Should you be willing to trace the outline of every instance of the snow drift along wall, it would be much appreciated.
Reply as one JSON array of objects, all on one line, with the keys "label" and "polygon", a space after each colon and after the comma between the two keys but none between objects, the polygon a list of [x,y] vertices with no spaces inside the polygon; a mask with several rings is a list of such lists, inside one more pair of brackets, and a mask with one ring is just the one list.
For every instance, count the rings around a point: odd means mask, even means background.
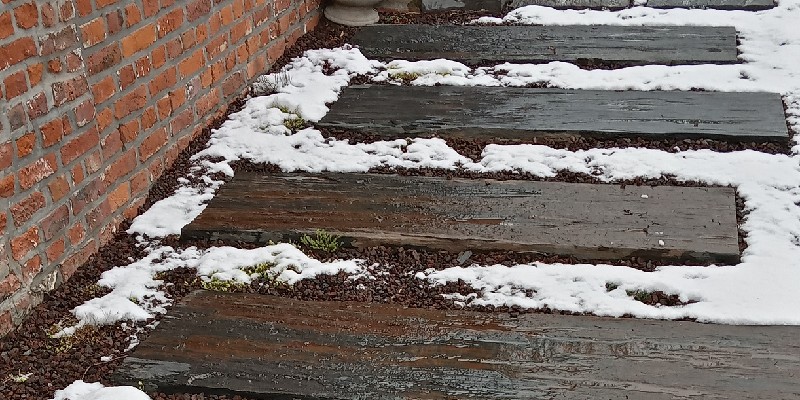
[{"label": "snow drift along wall", "polygon": [[142,203],[150,185],[212,118],[224,113],[230,101],[245,92],[249,82],[268,68],[296,38],[317,25],[321,0],[0,0],[0,335],[9,331],[44,294],[71,276],[82,263],[108,241],[124,218],[131,217]]}]

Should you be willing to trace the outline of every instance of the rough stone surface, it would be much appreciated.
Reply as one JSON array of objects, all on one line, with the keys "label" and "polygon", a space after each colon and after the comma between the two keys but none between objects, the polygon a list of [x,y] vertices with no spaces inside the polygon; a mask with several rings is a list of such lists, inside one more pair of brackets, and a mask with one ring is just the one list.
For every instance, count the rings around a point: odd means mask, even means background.
[{"label": "rough stone surface", "polygon": [[616,399],[734,398],[739,399],[794,398],[800,397],[800,344],[797,327],[764,327],[707,325],[689,322],[639,320],[533,314],[514,315],[459,311],[437,311],[371,303],[306,302],[262,295],[219,293],[200,291],[187,296],[143,343],[126,359],[113,378],[120,384],[139,386],[152,390],[239,394],[255,398],[298,398],[387,399],[410,398],[509,399],[513,398]]},{"label": "rough stone surface", "polygon": [[646,6],[656,8],[703,8],[727,10],[749,10],[751,11],[769,9],[775,7],[776,3],[772,0],[648,0]]},{"label": "rough stone surface", "polygon": [[493,12],[500,12],[503,7],[503,0],[422,0],[421,7],[423,12],[431,12],[436,11],[458,9],[475,11],[476,10],[485,10]]},{"label": "rough stone surface", "polygon": [[323,229],[343,237],[345,242],[356,247],[391,245],[439,249],[456,253],[467,250],[502,250],[567,255],[589,260],[640,258],[662,260],[737,263],[739,256],[734,193],[732,188],[646,187],[548,182],[477,180],[371,174],[277,174],[237,173],[233,180],[223,186],[201,215],[182,230],[182,239],[221,239],[260,243],[297,241],[300,234]]},{"label": "rough stone surface", "polygon": [[673,91],[606,91],[489,87],[457,87],[375,86],[364,85],[348,87],[317,126],[368,132],[388,137],[400,137],[435,134],[444,137],[472,137],[522,139],[536,137],[576,137],[583,136],[603,138],[624,137],[707,139],[786,142],[789,138],[781,96],[774,93],[683,92]]},{"label": "rough stone surface", "polygon": [[622,9],[630,6],[630,2],[626,0],[511,0],[508,5],[509,10],[531,5],[535,5],[549,7],[559,9]]},{"label": "rough stone surface", "polygon": [[376,25],[362,28],[352,39],[352,43],[358,46],[365,55],[372,58],[417,60],[443,58],[476,64],[492,62],[499,63],[506,62],[595,61],[630,65],[649,64],[668,64],[737,63],[736,32],[733,27],[677,26],[580,26],[466,26],[444,25]]}]

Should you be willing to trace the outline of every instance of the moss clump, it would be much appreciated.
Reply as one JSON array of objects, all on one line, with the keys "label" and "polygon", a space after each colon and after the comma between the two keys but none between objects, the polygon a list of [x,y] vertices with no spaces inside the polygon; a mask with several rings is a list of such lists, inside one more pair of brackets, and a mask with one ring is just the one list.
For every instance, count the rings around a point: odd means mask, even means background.
[{"label": "moss clump", "polygon": [[318,229],[312,237],[312,235],[304,234],[300,239],[300,243],[312,249],[327,252],[335,252],[341,248],[341,237],[330,233],[324,230]]}]

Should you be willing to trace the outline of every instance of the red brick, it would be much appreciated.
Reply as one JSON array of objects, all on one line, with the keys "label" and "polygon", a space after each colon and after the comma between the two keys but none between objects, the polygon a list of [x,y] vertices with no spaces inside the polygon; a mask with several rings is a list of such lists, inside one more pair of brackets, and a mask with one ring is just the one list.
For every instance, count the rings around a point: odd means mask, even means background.
[{"label": "red brick", "polygon": [[149,89],[151,96],[155,96],[165,90],[174,86],[177,82],[177,75],[175,67],[169,67],[159,74],[152,79],[149,85]]},{"label": "red brick", "polygon": [[118,74],[120,85],[121,90],[124,90],[131,86],[135,81],[136,77],[133,65],[127,65],[119,69]]},{"label": "red brick", "polygon": [[88,99],[83,102],[77,106],[74,110],[75,120],[78,127],[82,127],[89,123],[95,116],[95,110],[94,103],[92,99]]},{"label": "red brick", "polygon": [[57,32],[48,35],[40,39],[41,49],[41,55],[44,56],[52,54],[56,52],[63,51],[70,48],[74,48],[78,46],[78,35],[74,26],[70,25]]},{"label": "red brick", "polygon": [[177,58],[182,54],[183,50],[183,46],[180,38],[176,38],[167,42],[165,48],[166,46],[167,54],[168,58],[173,59],[173,60]]},{"label": "red brick", "polygon": [[226,50],[228,47],[227,34],[221,34],[214,38],[206,47],[206,49],[209,59],[213,59],[214,58]]},{"label": "red brick", "polygon": [[195,31],[190,29],[183,32],[180,37],[182,45],[184,50],[193,47],[196,43],[197,45]]},{"label": "red brick", "polygon": [[11,11],[8,11],[0,13],[0,39],[4,39],[10,36],[14,33],[14,27],[12,23],[11,15]]},{"label": "red brick", "polygon": [[171,132],[173,136],[178,134],[191,125],[194,120],[194,116],[191,109],[187,108],[187,109],[183,111],[173,118],[170,124]]},{"label": "red brick", "polygon": [[85,237],[85,229],[81,223],[77,223],[71,227],[68,232],[68,237],[72,246],[76,245],[82,241]]},{"label": "red brick", "polygon": [[157,107],[158,117],[159,120],[164,120],[168,118],[172,112],[171,101],[168,94],[158,100],[156,104]]},{"label": "red brick", "polygon": [[66,54],[66,63],[68,72],[76,72],[83,68],[83,59],[78,51],[74,51]]},{"label": "red brick", "polygon": [[218,105],[220,101],[219,95],[219,91],[216,87],[204,95],[197,101],[195,106],[196,110],[198,116],[205,116],[209,115],[210,111]]},{"label": "red brick", "polygon": [[70,214],[69,209],[66,205],[62,205],[55,210],[51,212],[48,216],[43,219],[40,225],[43,236],[45,240],[49,240],[57,236],[68,226]]},{"label": "red brick", "polygon": [[35,192],[10,208],[11,214],[13,217],[15,226],[19,227],[31,219],[34,214],[45,206],[46,201],[44,195],[40,192]]},{"label": "red brick", "polygon": [[30,164],[22,168],[18,173],[20,185],[23,190],[27,190],[45,178],[53,174],[57,168],[55,156],[51,154],[43,158],[41,158]]},{"label": "red brick", "polygon": [[143,193],[147,188],[150,182],[150,173],[147,169],[143,169],[134,175],[131,180],[131,191],[134,193]]},{"label": "red brick", "polygon": [[53,263],[57,261],[65,252],[65,241],[63,238],[56,241],[47,248],[45,253],[47,257],[48,262]]},{"label": "red brick", "polygon": [[73,215],[79,215],[84,210],[86,206],[90,204],[102,196],[105,185],[99,180],[88,180],[86,185],[73,194],[71,201]]},{"label": "red brick", "polygon": [[143,108],[147,101],[147,89],[145,85],[141,85],[134,90],[117,100],[115,104],[115,115],[117,119],[121,119],[135,111]]},{"label": "red brick", "polygon": [[62,164],[67,165],[99,144],[99,137],[96,129],[91,129],[71,141],[62,147],[61,152]]},{"label": "red brick", "polygon": [[186,97],[186,91],[181,88],[171,91],[169,94],[171,105],[172,111],[176,111],[185,103]]},{"label": "red brick", "polygon": [[112,110],[109,108],[105,108],[96,114],[96,119],[97,125],[100,132],[103,132],[110,126],[114,119]]},{"label": "red brick", "polygon": [[114,81],[111,76],[106,76],[106,77],[92,86],[92,92],[96,103],[99,104],[107,100],[113,96],[116,92],[116,86]]},{"label": "red brick", "polygon": [[108,200],[110,207],[114,210],[122,208],[130,199],[130,183],[126,181],[121,184],[112,192],[108,195]]},{"label": "red brick", "polygon": [[21,286],[20,281],[14,273],[9,273],[4,279],[0,280],[0,300],[3,300],[11,295],[17,291]]},{"label": "red brick", "polygon": [[9,107],[7,116],[10,124],[11,131],[14,131],[24,126],[28,122],[28,118],[23,103],[20,103],[13,106]]},{"label": "red brick", "polygon": [[13,149],[11,140],[1,144],[0,145],[0,170],[10,167],[12,163],[13,155]]},{"label": "red brick", "polygon": [[58,22],[55,10],[51,4],[44,4],[41,6],[41,10],[42,22],[45,28],[50,28],[52,27]]},{"label": "red brick", "polygon": [[121,138],[124,143],[128,143],[132,142],[137,138],[140,131],[139,121],[135,119],[125,124],[119,126],[119,130]]},{"label": "red brick", "polygon": [[230,35],[230,43],[237,43],[242,38],[252,32],[251,20],[243,20],[235,25],[231,30]]},{"label": "red brick", "polygon": [[109,35],[114,35],[122,30],[124,26],[124,21],[123,14],[122,10],[118,10],[108,14],[106,17],[108,32]]},{"label": "red brick", "polygon": [[84,174],[83,166],[79,163],[77,163],[77,164],[73,166],[70,172],[74,185],[77,185],[81,183],[85,177],[85,172]]},{"label": "red brick", "polygon": [[11,65],[14,65],[37,54],[37,49],[36,44],[31,37],[23,37],[3,46],[0,46],[0,71]]},{"label": "red brick", "polygon": [[159,12],[160,6],[158,0],[143,0],[143,5],[144,17],[148,18],[154,15]]},{"label": "red brick", "polygon": [[101,147],[102,155],[104,160],[108,160],[122,149],[123,144],[119,130],[115,130],[101,140]]},{"label": "red brick", "polygon": [[6,77],[3,82],[6,88],[6,99],[10,100],[28,91],[28,86],[25,71],[21,70],[14,73]]},{"label": "red brick", "polygon": [[34,1],[21,5],[14,9],[15,17],[17,24],[17,26],[23,29],[29,29],[35,27],[38,23],[38,9],[36,3]]},{"label": "red brick", "polygon": [[91,255],[97,252],[98,248],[97,242],[93,240],[89,240],[85,246],[64,261],[61,265],[61,272],[65,279],[69,279],[77,270],[84,263],[91,257]]},{"label": "red brick", "polygon": [[194,53],[184,60],[179,63],[178,67],[180,74],[181,78],[185,78],[193,74],[204,66],[205,62],[202,49],[197,49]]},{"label": "red brick", "polygon": [[156,32],[153,24],[149,24],[124,37],[121,42],[122,48],[122,53],[124,57],[128,57],[150,46],[156,39]]},{"label": "red brick", "polygon": [[48,61],[48,71],[52,73],[58,73],[62,71],[63,67],[60,57],[55,58]]},{"label": "red brick", "polygon": [[21,137],[16,141],[17,151],[17,157],[22,158],[30,154],[33,150],[36,143],[36,136],[34,132],[29,132]]},{"label": "red brick", "polygon": [[154,105],[145,109],[141,117],[141,129],[146,130],[154,126],[157,121],[157,115]]},{"label": "red brick", "polygon": [[137,24],[141,21],[141,12],[136,4],[130,4],[125,7],[125,11],[126,25],[130,27]]},{"label": "red brick", "polygon": [[183,23],[184,19],[183,12],[182,8],[177,8],[172,11],[158,19],[158,38],[162,38],[170,33],[174,31]]},{"label": "red brick", "polygon": [[143,77],[148,75],[151,69],[151,64],[149,56],[144,56],[136,61],[134,71],[137,78]]},{"label": "red brick", "polygon": [[0,312],[0,337],[11,332],[14,330],[15,326],[13,322],[11,314],[12,310],[8,310],[6,311]]},{"label": "red brick", "polygon": [[33,120],[40,117],[45,115],[48,110],[47,98],[44,92],[39,92],[26,102],[26,105],[28,110],[27,114],[30,119]]},{"label": "red brick", "polygon": [[57,82],[52,85],[55,105],[59,106],[69,101],[73,101],[84,94],[88,92],[88,84],[84,76],[78,76],[62,82]]},{"label": "red brick", "polygon": [[11,239],[10,244],[11,242],[12,257],[18,261],[24,259],[39,243],[39,231],[37,226],[33,226],[25,232]]},{"label": "red brick", "polygon": [[139,157],[140,161],[144,161],[148,159],[157,152],[166,144],[167,140],[167,133],[165,128],[161,128],[153,133],[144,140],[139,148]]},{"label": "red brick", "polygon": [[40,128],[43,140],[44,147],[49,147],[59,142],[70,130],[69,120],[65,117],[60,118],[62,119],[56,119],[43,124]]},{"label": "red brick", "polygon": [[75,14],[75,6],[72,0],[68,1],[65,1],[61,4],[60,9],[60,17],[62,22],[66,22],[74,18]]},{"label": "red brick", "polygon": [[166,58],[167,54],[165,46],[158,46],[151,54],[151,61],[153,68],[158,69],[166,63]]},{"label": "red brick", "polygon": [[[7,221],[7,216],[5,212],[0,212],[0,235],[4,235],[6,233]],[[0,266],[4,266],[3,262],[7,261],[6,260],[4,252],[4,247],[0,245]]]},{"label": "red brick", "polygon": [[36,63],[28,66],[27,70],[30,86],[34,87],[40,83],[42,76],[44,67],[42,63]]},{"label": "red brick", "polygon": [[[107,199],[101,202],[93,208],[87,213],[86,218],[87,225],[90,231],[94,231],[102,227],[105,220],[111,215],[113,211],[110,205]],[[101,242],[103,241],[101,238]]]},{"label": "red brick", "polygon": [[116,65],[121,61],[122,57],[118,44],[115,40],[113,43],[88,57],[87,70],[90,76],[103,71]]},{"label": "red brick", "polygon": [[195,34],[196,42],[199,43],[203,43],[208,37],[208,28],[207,24],[199,23],[195,29]]},{"label": "red brick", "polygon": [[93,7],[91,3],[91,0],[73,0],[75,1],[77,10],[79,15],[83,17],[88,15],[93,11]]},{"label": "red brick", "polygon": [[8,175],[4,177],[0,177],[0,198],[7,198],[13,196],[15,192],[15,179],[14,175]]},{"label": "red brick", "polygon": [[84,166],[88,174],[90,175],[100,170],[102,163],[102,154],[100,150],[96,150],[88,154],[87,154],[84,160]]},{"label": "red brick", "polygon": [[[22,270],[23,277],[22,281],[24,285],[29,285],[33,280],[37,274],[41,272],[42,268],[41,260],[39,255],[35,255],[30,259],[23,265]],[[24,309],[28,309],[28,305],[25,305]]]},{"label": "red brick", "polygon": [[106,39],[106,26],[104,18],[98,17],[80,26],[83,42],[86,48],[96,45]]},{"label": "red brick", "polygon": [[70,188],[66,178],[64,175],[61,175],[52,180],[48,185],[49,192],[53,202],[56,202],[63,198],[69,192]]},{"label": "red brick", "polygon": [[245,82],[243,74],[240,72],[236,72],[238,73],[233,74],[224,81],[222,86],[223,88],[223,95],[226,97],[239,93]]},{"label": "red brick", "polygon": [[187,5],[187,17],[189,21],[194,21],[206,15],[210,12],[211,8],[211,0],[195,0]]}]

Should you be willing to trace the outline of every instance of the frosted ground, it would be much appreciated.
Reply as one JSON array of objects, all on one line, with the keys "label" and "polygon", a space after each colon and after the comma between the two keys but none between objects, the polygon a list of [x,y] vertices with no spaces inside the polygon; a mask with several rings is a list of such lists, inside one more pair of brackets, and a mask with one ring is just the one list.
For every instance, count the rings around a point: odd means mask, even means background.
[{"label": "frosted ground", "polygon": [[[345,48],[309,51],[286,66],[282,76],[263,76],[260,84],[284,83],[277,94],[252,98],[213,134],[207,149],[195,156],[196,166],[191,173],[206,183],[198,187],[185,180],[174,195],[157,203],[134,221],[128,233],[141,235],[140,245],[148,249],[148,256],[104,273],[98,284],[113,288],[111,294],[88,301],[72,311],[82,324],[110,324],[126,321],[141,321],[165,312],[171,303],[154,277],[157,272],[182,267],[195,267],[203,279],[250,281],[250,277],[240,268],[263,262],[275,263],[273,274],[288,283],[342,270],[357,277],[369,274],[360,259],[322,263],[286,243],[246,251],[229,247],[177,250],[161,245],[159,238],[177,233],[203,210],[205,204],[223,183],[209,178],[210,171],[233,175],[230,163],[239,159],[276,164],[286,171],[363,172],[378,166],[414,168],[429,167],[475,171],[516,171],[551,177],[561,170],[594,174],[604,181],[671,174],[675,179],[733,186],[745,201],[747,245],[740,264],[726,267],[664,266],[651,273],[611,265],[569,265],[537,263],[513,266],[479,265],[418,272],[420,285],[435,285],[462,279],[481,291],[479,296],[452,297],[463,304],[485,304],[542,307],[607,316],[631,315],[644,318],[671,319],[689,317],[705,322],[728,324],[800,324],[800,145],[795,137],[791,156],[745,151],[722,154],[704,150],[671,153],[646,149],[598,149],[575,152],[534,145],[488,145],[479,160],[464,158],[440,139],[399,140],[358,144],[324,138],[318,130],[306,129],[293,134],[283,125],[284,120],[298,117],[312,122],[321,119],[353,75],[370,75],[374,81],[400,82],[399,77],[417,76],[412,85],[523,86],[533,82],[571,89],[769,91],[783,94],[790,128],[800,132],[800,67],[800,0],[784,0],[777,8],[758,12],[701,10],[655,10],[643,6],[617,12],[557,10],[533,6],[515,10],[503,19],[480,19],[481,23],[650,25],[734,25],[739,33],[742,65],[644,66],[612,70],[583,70],[562,61],[536,65],[505,64],[476,70],[451,60],[382,63],[364,58],[357,49]],[[144,394],[130,388],[107,388],[79,381],[54,395],[54,399],[148,399]],[[627,296],[626,290],[663,291],[694,302],[683,307],[647,306]],[[337,70],[330,76],[321,73],[326,62]],[[224,159],[213,164],[203,158],[212,156]],[[618,286],[607,292],[607,282]]]}]

